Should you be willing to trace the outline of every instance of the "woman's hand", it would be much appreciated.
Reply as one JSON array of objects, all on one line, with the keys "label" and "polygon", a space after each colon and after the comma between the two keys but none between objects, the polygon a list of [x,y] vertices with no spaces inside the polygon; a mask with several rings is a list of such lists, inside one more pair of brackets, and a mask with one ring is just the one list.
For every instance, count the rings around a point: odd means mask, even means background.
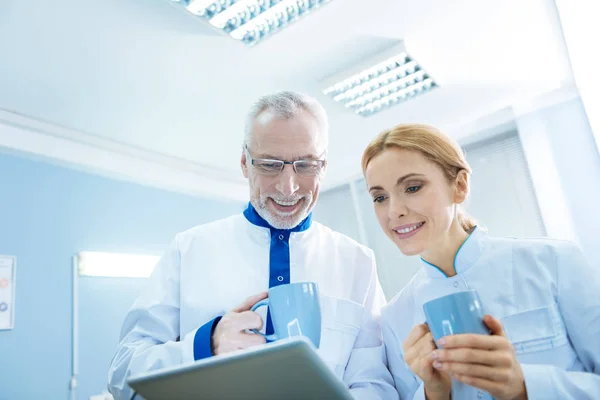
[{"label": "woman's hand", "polygon": [[445,371],[436,369],[433,366],[432,352],[436,349],[429,327],[425,324],[421,324],[414,327],[403,344],[405,362],[410,368],[424,383],[426,397],[428,400],[439,399],[449,399],[451,388],[451,381],[450,377]]},{"label": "woman's hand", "polygon": [[487,314],[484,318],[484,322],[491,331],[492,335],[464,334],[450,336],[440,339],[439,344],[443,349],[434,351],[433,356],[435,358],[434,367],[438,371],[447,373],[456,380],[463,383],[483,390],[491,394],[495,398],[501,400],[518,400],[527,399],[527,395],[522,368],[518,362],[512,345],[505,335],[500,321]]}]

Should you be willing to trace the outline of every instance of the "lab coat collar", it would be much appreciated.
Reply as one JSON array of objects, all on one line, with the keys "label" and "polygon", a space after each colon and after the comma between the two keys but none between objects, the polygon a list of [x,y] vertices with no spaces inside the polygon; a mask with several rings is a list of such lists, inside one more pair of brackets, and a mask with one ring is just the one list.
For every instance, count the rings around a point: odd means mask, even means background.
[{"label": "lab coat collar", "polygon": [[[486,232],[482,229],[476,226],[471,233],[459,248],[455,256],[454,263],[454,267],[457,275],[463,273],[475,264],[484,250],[487,236]],[[433,278],[447,278],[446,274],[438,267],[428,262],[421,258],[422,265],[426,273]]]}]

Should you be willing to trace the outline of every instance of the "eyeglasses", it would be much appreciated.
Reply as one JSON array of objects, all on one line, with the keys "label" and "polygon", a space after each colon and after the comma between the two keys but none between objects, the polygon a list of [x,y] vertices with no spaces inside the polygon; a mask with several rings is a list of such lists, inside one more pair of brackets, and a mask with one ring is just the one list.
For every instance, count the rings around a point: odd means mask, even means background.
[{"label": "eyeglasses", "polygon": [[313,177],[321,175],[326,164],[326,160],[320,159],[311,159],[291,161],[287,161],[271,159],[256,159],[252,158],[247,147],[245,147],[248,157],[258,173],[267,176],[277,176],[284,169],[285,165],[292,165],[296,174],[306,177]]}]

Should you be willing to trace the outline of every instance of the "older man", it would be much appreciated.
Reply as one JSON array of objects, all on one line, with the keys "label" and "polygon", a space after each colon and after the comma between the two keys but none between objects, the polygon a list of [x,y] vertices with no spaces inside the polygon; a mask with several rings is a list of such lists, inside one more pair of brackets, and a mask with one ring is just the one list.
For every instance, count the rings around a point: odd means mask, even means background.
[{"label": "older man", "polygon": [[[327,166],[328,124],[324,109],[315,99],[296,93],[280,92],[260,98],[249,112],[241,158],[241,170],[249,182],[250,202],[242,214],[199,226],[178,234],[156,267],[148,286],[137,300],[124,321],[120,345],[109,370],[109,386],[116,399],[130,399],[131,391],[125,382],[129,377],[146,371],[173,366],[261,344],[265,342],[264,336],[247,333],[248,328],[262,329],[262,317],[249,309],[252,305],[267,296],[265,291],[270,287],[293,282],[312,281],[318,283],[322,305],[322,335],[319,353],[324,361],[348,386],[355,398],[366,399],[397,398],[380,338],[379,310],[385,301],[377,276],[374,256],[371,250],[311,219],[311,212],[318,198],[320,183]],[[265,322],[267,333],[273,332],[270,317]]]}]

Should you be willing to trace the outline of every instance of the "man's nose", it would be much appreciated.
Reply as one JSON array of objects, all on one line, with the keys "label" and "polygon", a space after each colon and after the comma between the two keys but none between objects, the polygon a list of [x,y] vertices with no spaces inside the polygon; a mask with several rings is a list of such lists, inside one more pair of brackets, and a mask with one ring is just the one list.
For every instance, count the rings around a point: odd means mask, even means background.
[{"label": "man's nose", "polygon": [[278,178],[278,181],[276,185],[276,189],[284,196],[290,196],[294,194],[299,188],[297,177],[292,165],[285,165]]}]

